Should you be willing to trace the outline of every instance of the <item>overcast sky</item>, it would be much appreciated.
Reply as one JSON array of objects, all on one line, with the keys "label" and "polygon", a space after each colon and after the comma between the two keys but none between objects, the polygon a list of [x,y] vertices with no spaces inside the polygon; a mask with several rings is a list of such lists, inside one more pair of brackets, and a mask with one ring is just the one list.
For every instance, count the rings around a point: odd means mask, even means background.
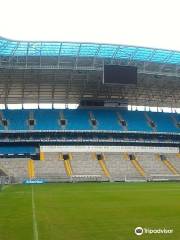
[{"label": "overcast sky", "polygon": [[0,36],[13,39],[22,40],[42,40],[73,41],[90,42],[113,43],[152,47],[180,50],[180,0],[104,0],[0,0]]}]

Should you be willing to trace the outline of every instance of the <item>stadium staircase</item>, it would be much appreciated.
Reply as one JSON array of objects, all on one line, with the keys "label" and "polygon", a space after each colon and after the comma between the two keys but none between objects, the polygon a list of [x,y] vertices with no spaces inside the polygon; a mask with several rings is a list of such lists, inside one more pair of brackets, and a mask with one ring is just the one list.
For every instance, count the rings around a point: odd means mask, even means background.
[{"label": "stadium staircase", "polygon": [[167,166],[174,175],[178,175],[179,173],[178,172],[171,162],[167,159],[165,160],[164,161],[165,165]]},{"label": "stadium staircase", "polygon": [[63,159],[64,161],[64,165],[66,172],[67,176],[69,176],[69,177],[73,175],[73,172],[70,160],[72,160],[72,155],[70,154],[62,154]]},{"label": "stadium staircase", "polygon": [[33,160],[29,160],[28,163],[28,174],[29,178],[34,178],[35,176],[35,170],[34,161]]},{"label": "stadium staircase", "polygon": [[167,157],[163,155],[159,155],[160,160],[161,160],[173,175],[178,175],[179,174],[177,170],[174,166],[169,160],[168,158],[167,160]]},{"label": "stadium staircase", "polygon": [[98,161],[98,162],[104,174],[107,178],[110,178],[110,174],[105,162],[104,157],[105,159],[104,154],[98,154],[94,153],[96,161],[97,159]]},{"label": "stadium staircase", "polygon": [[3,176],[8,176],[7,172],[3,169],[0,167],[0,177]]},{"label": "stadium staircase", "polygon": [[60,110],[59,117],[59,118],[61,129],[65,130],[67,125],[67,118],[66,120],[64,114],[63,109],[61,112]]},{"label": "stadium staircase", "polygon": [[98,122],[95,117],[93,112],[91,110],[89,113],[89,120],[92,127],[92,128],[96,130],[97,128],[98,130]]},{"label": "stadium staircase", "polygon": [[146,175],[146,174],[143,168],[139,162],[134,154],[130,154],[126,153],[125,154],[126,159],[131,161],[132,164],[139,174],[143,177],[147,176]]},{"label": "stadium staircase", "polygon": [[34,116],[34,112],[33,111],[29,111],[28,118],[28,128],[29,130],[33,130],[34,129],[35,121]]},{"label": "stadium staircase", "polygon": [[144,115],[148,125],[149,125],[152,130],[152,131],[156,132],[157,130],[157,128],[154,122],[150,116],[149,116],[147,112],[144,112]]},{"label": "stadium staircase", "polygon": [[131,162],[140,174],[141,176],[145,177],[145,173],[144,170],[137,160],[135,159],[136,160],[131,160]]},{"label": "stadium staircase", "polygon": [[0,130],[5,130],[3,122],[4,116],[3,118],[3,114],[4,113],[0,112]]},{"label": "stadium staircase", "polygon": [[45,160],[45,155],[43,151],[40,151],[40,158],[41,162],[43,160]]},{"label": "stadium staircase", "polygon": [[173,165],[176,169],[179,174],[180,174],[180,153],[172,154],[168,153],[170,154],[166,154],[166,155],[168,159]]},{"label": "stadium staircase", "polygon": [[71,165],[69,160],[64,160],[64,164],[67,175],[68,176],[72,176],[72,170]]},{"label": "stadium staircase", "polygon": [[174,115],[175,114],[171,114],[171,118],[174,124],[177,129],[179,128],[178,125],[179,127],[179,122],[178,121]]},{"label": "stadium staircase", "polygon": [[119,112],[116,112],[119,124],[121,125],[124,131],[128,131],[127,123],[126,122],[123,118]]}]

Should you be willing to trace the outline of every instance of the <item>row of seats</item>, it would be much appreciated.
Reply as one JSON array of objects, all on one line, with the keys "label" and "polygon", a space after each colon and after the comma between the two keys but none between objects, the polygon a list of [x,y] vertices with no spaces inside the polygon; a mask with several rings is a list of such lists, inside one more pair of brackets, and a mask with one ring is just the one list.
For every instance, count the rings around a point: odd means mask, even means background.
[{"label": "row of seats", "polygon": [[179,114],[175,113],[164,113],[144,112],[123,110],[101,109],[81,109],[71,110],[67,109],[63,110],[43,110],[0,110],[0,130],[62,130],[60,129],[69,130],[109,130],[126,131],[124,130],[133,131],[143,131],[150,132],[154,131],[161,132],[180,132],[180,118]]}]

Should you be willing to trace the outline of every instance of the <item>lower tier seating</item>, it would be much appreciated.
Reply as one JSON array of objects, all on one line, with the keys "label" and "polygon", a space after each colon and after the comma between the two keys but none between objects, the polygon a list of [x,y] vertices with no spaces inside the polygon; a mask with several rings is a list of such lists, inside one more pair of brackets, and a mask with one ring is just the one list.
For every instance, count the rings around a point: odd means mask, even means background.
[{"label": "lower tier seating", "polygon": [[[36,178],[52,179],[55,178],[64,178],[71,179],[78,176],[97,177],[103,181],[141,181],[152,180],[155,178],[164,179],[165,177],[175,179],[175,177],[180,177],[180,156],[177,154],[168,153],[168,154],[163,153],[162,155],[158,153],[122,153],[118,152],[112,153],[113,152],[105,153],[87,153],[84,152],[80,153],[45,153],[45,159],[41,161],[35,159],[30,167],[28,158],[22,158],[0,159],[0,172],[4,172],[6,175],[22,180],[26,178],[32,178],[32,176]],[[106,168],[105,172],[100,163],[101,159],[98,160],[97,155],[103,156],[103,163]],[[33,174],[29,173],[29,168],[33,168]],[[172,168],[176,169],[176,172],[172,172]],[[109,173],[107,177],[106,171]]]},{"label": "lower tier seating", "polygon": [[24,158],[12,158],[14,159],[8,158],[2,158],[4,159],[0,159],[0,169],[2,169],[7,175],[12,176],[19,179],[27,178],[28,174],[28,159]]}]

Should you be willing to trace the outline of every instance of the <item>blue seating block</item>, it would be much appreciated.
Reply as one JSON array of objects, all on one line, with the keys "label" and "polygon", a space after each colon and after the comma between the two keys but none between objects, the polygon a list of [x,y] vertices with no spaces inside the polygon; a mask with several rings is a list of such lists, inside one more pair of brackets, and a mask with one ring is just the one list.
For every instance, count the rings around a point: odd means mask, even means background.
[{"label": "blue seating block", "polygon": [[28,125],[28,121],[29,111],[27,110],[4,110],[3,112],[2,110],[3,116],[4,118],[8,120],[8,130],[27,130],[29,129]]},{"label": "blue seating block", "polygon": [[152,130],[148,124],[144,114],[144,112],[136,111],[132,111],[123,110],[119,111],[124,120],[127,122],[127,127],[128,131],[144,131],[151,132]]},{"label": "blue seating block", "polygon": [[36,148],[32,146],[0,146],[0,155],[7,154],[26,154],[24,153],[35,154],[36,152]]},{"label": "blue seating block", "polygon": [[34,110],[34,115],[35,123],[34,130],[59,130],[61,129],[60,125],[58,121],[60,117],[59,114],[59,110],[51,109],[52,110],[46,109],[40,109],[38,110]]},{"label": "blue seating block", "polygon": [[149,112],[147,113],[154,122],[156,125],[157,131],[162,132],[179,132],[180,130],[176,127],[172,118],[171,117],[171,113],[155,112],[156,113],[152,112]]},{"label": "blue seating block", "polygon": [[91,130],[92,128],[89,121],[89,117],[88,112],[87,110],[79,109],[71,110],[65,109],[64,112],[64,116],[67,121],[67,125],[66,129],[69,130]]},{"label": "blue seating block", "polygon": [[[119,124],[118,119],[118,112],[126,122],[128,131],[142,131],[151,132],[152,128],[149,126],[146,118],[144,112],[135,111],[131,111],[116,109],[77,109],[69,110],[71,109],[59,110],[53,109],[49,110],[45,109],[39,109],[35,110],[2,110],[2,116],[8,120],[8,130],[29,130],[28,120],[30,115],[30,112],[34,112],[33,117],[34,115],[35,123],[34,130],[59,130],[63,129],[68,130],[90,130],[94,129],[90,121],[90,111],[94,117],[97,121],[97,126],[95,129],[99,130],[103,130],[124,131],[123,127]],[[176,113],[163,113],[147,112],[147,114],[155,123],[157,127],[157,131],[162,132],[180,132],[180,129],[174,124],[173,118],[180,122],[180,115]],[[63,115],[67,122],[66,128],[62,128],[59,122],[60,118],[60,110],[63,114]],[[3,131],[4,127],[0,124],[0,130]]]},{"label": "blue seating block", "polygon": [[124,130],[120,124],[118,122],[118,117],[116,113],[116,111],[110,110],[106,110],[108,109],[102,110],[103,109],[97,110],[98,109],[90,111],[93,113],[93,114],[98,123],[97,129],[100,130],[111,130],[122,131]]}]

